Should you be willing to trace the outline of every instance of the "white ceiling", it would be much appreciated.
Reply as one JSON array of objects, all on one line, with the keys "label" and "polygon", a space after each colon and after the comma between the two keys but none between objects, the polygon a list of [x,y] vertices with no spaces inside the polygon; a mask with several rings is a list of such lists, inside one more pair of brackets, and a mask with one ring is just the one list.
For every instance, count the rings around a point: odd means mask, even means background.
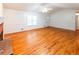
[{"label": "white ceiling", "polygon": [[38,10],[39,11],[46,7],[47,8],[52,8],[52,10],[65,9],[72,9],[77,10],[78,13],[79,9],[79,3],[5,3],[3,4],[4,8],[13,9],[19,10],[23,10],[27,11],[32,10],[33,12],[33,10],[37,11]]}]

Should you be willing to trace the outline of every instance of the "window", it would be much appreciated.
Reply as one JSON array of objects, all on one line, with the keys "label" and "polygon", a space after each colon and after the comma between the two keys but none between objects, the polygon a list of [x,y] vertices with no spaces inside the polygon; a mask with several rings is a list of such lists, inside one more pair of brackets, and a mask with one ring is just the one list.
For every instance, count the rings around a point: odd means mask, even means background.
[{"label": "window", "polygon": [[27,18],[27,25],[36,25],[37,23],[37,16],[33,15],[28,15]]}]

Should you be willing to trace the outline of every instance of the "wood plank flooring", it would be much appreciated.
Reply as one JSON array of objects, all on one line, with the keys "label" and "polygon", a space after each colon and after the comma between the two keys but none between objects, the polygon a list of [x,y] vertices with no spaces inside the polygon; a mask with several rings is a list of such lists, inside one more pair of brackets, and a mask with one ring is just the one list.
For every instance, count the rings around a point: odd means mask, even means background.
[{"label": "wood plank flooring", "polygon": [[45,28],[33,30],[21,32],[17,33],[4,35],[4,38],[10,38],[12,40],[13,54],[16,55],[76,55],[74,54],[78,55],[79,53],[79,31],[73,32],[75,31],[70,31],[59,29],[48,27],[49,28]]}]

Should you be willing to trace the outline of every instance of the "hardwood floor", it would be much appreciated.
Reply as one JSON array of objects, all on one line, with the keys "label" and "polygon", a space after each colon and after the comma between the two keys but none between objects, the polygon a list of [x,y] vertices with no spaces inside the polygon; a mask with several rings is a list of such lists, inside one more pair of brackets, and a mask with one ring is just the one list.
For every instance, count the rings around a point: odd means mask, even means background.
[{"label": "hardwood floor", "polygon": [[48,27],[49,28],[45,28],[33,30],[21,32],[12,34],[4,35],[4,38],[10,38],[12,40],[13,52],[14,55],[27,55],[25,54],[32,55],[43,55],[41,54],[48,55],[68,55],[66,54],[71,55],[75,54],[78,55],[79,53],[79,31],[73,32],[75,31],[70,31],[59,29]]}]

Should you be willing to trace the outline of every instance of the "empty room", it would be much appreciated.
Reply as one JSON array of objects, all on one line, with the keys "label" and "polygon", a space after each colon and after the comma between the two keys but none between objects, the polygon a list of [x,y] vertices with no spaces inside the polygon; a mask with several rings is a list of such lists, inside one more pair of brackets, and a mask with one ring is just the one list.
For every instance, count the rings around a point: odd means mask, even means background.
[{"label": "empty room", "polygon": [[10,55],[8,54],[17,55],[78,55],[79,53],[79,4],[77,3],[4,3],[3,6],[4,10],[3,8],[4,23],[3,40],[10,40],[6,43],[7,47],[6,49],[5,47],[5,50],[3,54],[5,54]]}]

